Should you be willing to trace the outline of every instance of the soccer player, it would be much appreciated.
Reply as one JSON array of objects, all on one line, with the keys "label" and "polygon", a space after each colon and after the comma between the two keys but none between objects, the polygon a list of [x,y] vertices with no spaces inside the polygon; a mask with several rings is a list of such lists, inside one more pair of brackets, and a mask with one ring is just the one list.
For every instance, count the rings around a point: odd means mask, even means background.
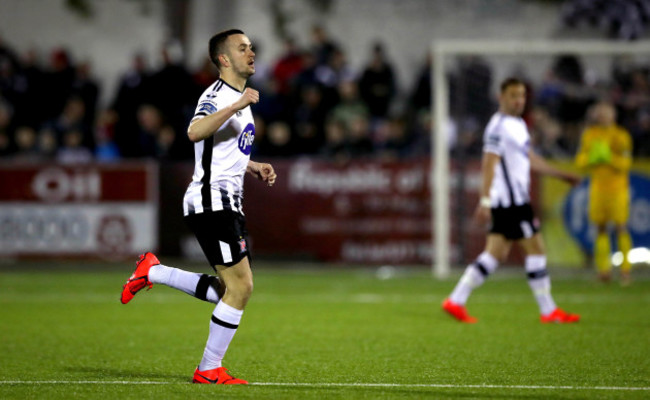
[{"label": "soccer player", "polygon": [[160,283],[185,292],[199,299],[216,304],[209,327],[209,334],[203,357],[194,373],[193,383],[246,384],[245,380],[234,378],[222,365],[222,359],[238,327],[245,307],[252,293],[253,283],[246,226],[242,207],[244,174],[248,173],[272,186],[277,178],[272,165],[250,161],[250,157],[255,131],[252,112],[248,105],[259,102],[259,92],[245,87],[248,78],[255,73],[255,54],[249,38],[240,30],[233,29],[216,34],[209,41],[209,56],[220,72],[220,78],[202,94],[187,133],[194,145],[195,157],[195,168],[192,180],[185,194],[183,206],[185,219],[218,276],[194,273],[162,265],[150,251],[142,255],[136,265],[136,269],[123,288],[121,302],[126,304],[142,289]]},{"label": "soccer player", "polygon": [[484,251],[467,268],[451,294],[442,304],[442,309],[463,323],[474,323],[478,320],[468,314],[465,305],[472,291],[481,285],[507,256],[513,243],[517,243],[526,252],[525,267],[529,285],[539,306],[541,323],[570,323],[579,321],[578,315],[568,313],[557,307],[551,295],[551,282],[547,271],[544,243],[539,231],[539,227],[530,204],[530,170],[562,179],[573,184],[578,183],[578,175],[561,171],[553,167],[531,150],[529,133],[521,115],[525,107],[526,90],[523,82],[515,78],[508,78],[500,86],[499,111],[492,116],[485,130],[482,164],[482,183],[480,191],[480,201],[475,212],[475,217],[479,223],[486,224],[491,218],[492,224],[488,234]]},{"label": "soccer player", "polygon": [[631,264],[628,259],[628,254],[632,247],[632,241],[626,226],[629,215],[630,192],[629,187],[629,172],[631,165],[632,142],[630,134],[624,129],[616,124],[616,111],[612,104],[607,102],[600,102],[593,106],[592,110],[593,125],[588,127],[583,133],[578,153],[575,160],[578,167],[586,169],[590,175],[589,207],[588,211],[589,219],[597,228],[597,236],[594,246],[594,258],[599,277],[602,281],[609,281],[611,277],[610,244],[606,226],[612,222],[615,227],[619,249],[623,255],[623,261],[620,267],[621,284],[629,284]]}]

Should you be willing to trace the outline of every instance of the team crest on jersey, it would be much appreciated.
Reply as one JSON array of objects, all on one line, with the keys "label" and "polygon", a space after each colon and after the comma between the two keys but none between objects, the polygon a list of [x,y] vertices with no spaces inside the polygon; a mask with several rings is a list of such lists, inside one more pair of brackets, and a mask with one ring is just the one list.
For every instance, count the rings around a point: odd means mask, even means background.
[{"label": "team crest on jersey", "polygon": [[246,155],[250,155],[255,135],[255,128],[253,124],[249,123],[242,132],[239,137],[238,144],[240,151]]}]

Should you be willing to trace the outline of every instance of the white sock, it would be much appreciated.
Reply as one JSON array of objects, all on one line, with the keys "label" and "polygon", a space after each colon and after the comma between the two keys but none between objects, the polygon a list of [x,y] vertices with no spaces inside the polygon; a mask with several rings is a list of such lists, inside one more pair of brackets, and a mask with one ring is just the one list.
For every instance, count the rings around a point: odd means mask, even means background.
[{"label": "white sock", "polygon": [[185,271],[180,269],[165,266],[161,264],[155,265],[150,268],[148,276],[150,281],[157,284],[163,284],[184,292],[201,300],[217,304],[220,299],[215,287],[218,283],[216,276]]},{"label": "white sock", "polygon": [[498,266],[498,260],[489,253],[484,251],[477,257],[476,261],[469,265],[467,267],[462,277],[449,297],[449,298],[454,304],[465,305],[469,296],[473,290],[483,284],[488,275],[494,272]]},{"label": "white sock", "polygon": [[221,301],[216,306],[212,316],[210,324],[209,335],[202,359],[198,367],[200,371],[205,371],[221,367],[221,362],[236,331],[240,322],[243,312],[228,305]]},{"label": "white sock", "polygon": [[556,309],[556,305],[551,295],[551,284],[546,267],[546,255],[528,255],[525,260],[525,270],[526,268],[528,282],[531,289],[537,302],[542,315],[546,315],[552,312]]}]

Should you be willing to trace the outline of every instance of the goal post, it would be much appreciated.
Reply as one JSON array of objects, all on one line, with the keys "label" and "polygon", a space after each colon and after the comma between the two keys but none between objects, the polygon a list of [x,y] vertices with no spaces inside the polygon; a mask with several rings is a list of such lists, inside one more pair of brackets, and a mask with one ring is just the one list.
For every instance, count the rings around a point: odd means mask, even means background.
[{"label": "goal post", "polygon": [[432,123],[431,128],[431,141],[430,186],[432,195],[431,208],[432,244],[432,274],[437,278],[442,279],[450,275],[451,267],[451,256],[450,179],[450,162],[448,136],[450,124],[450,106],[449,102],[450,90],[447,78],[449,62],[460,56],[498,56],[502,55],[521,60],[526,57],[543,56],[551,57],[569,54],[577,56],[650,56],[650,41],[626,42],[591,40],[543,40],[528,41],[524,40],[434,40],[431,45],[431,51],[433,58],[431,73],[432,93],[433,100],[431,106]]}]

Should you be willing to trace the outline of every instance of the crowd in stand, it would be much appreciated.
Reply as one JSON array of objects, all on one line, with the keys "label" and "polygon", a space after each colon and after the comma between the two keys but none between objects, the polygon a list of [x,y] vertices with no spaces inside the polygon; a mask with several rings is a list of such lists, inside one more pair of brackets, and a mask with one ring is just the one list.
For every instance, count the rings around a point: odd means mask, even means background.
[{"label": "crowd in stand", "polygon": [[[107,105],[99,105],[100,87],[93,78],[90,63],[76,63],[65,49],[56,49],[51,52],[48,63],[41,62],[33,51],[20,56],[0,38],[0,156],[4,159],[69,163],[102,162],[133,158],[152,158],[162,160],[188,160],[193,158],[193,149],[185,133],[200,94],[218,77],[216,69],[208,60],[196,71],[188,70],[181,59],[165,48],[162,52],[162,66],[153,70],[142,55],[134,55],[131,65],[121,78],[114,99]],[[255,153],[259,157],[291,157],[305,155],[343,161],[354,158],[399,159],[425,156],[430,153],[431,59],[424,60],[421,70],[412,72],[416,78],[411,90],[400,89],[394,69],[383,45],[376,42],[369,51],[369,60],[357,71],[349,66],[344,49],[319,26],[312,28],[310,44],[301,48],[291,37],[285,40],[283,54],[267,65],[256,62],[257,73],[248,83],[260,91],[260,102],[253,106],[256,123]],[[580,60],[570,55],[556,59],[543,82],[530,83],[531,102],[525,115],[539,151],[551,157],[573,157],[589,104],[603,97],[611,99],[619,109],[619,121],[633,134],[636,155],[650,155],[650,66],[640,66],[622,60],[615,65],[610,82],[588,82]],[[460,60],[453,74],[449,74],[452,120],[449,132],[453,154],[462,157],[480,155],[483,126],[496,107],[492,67],[484,59],[469,57]]]}]

